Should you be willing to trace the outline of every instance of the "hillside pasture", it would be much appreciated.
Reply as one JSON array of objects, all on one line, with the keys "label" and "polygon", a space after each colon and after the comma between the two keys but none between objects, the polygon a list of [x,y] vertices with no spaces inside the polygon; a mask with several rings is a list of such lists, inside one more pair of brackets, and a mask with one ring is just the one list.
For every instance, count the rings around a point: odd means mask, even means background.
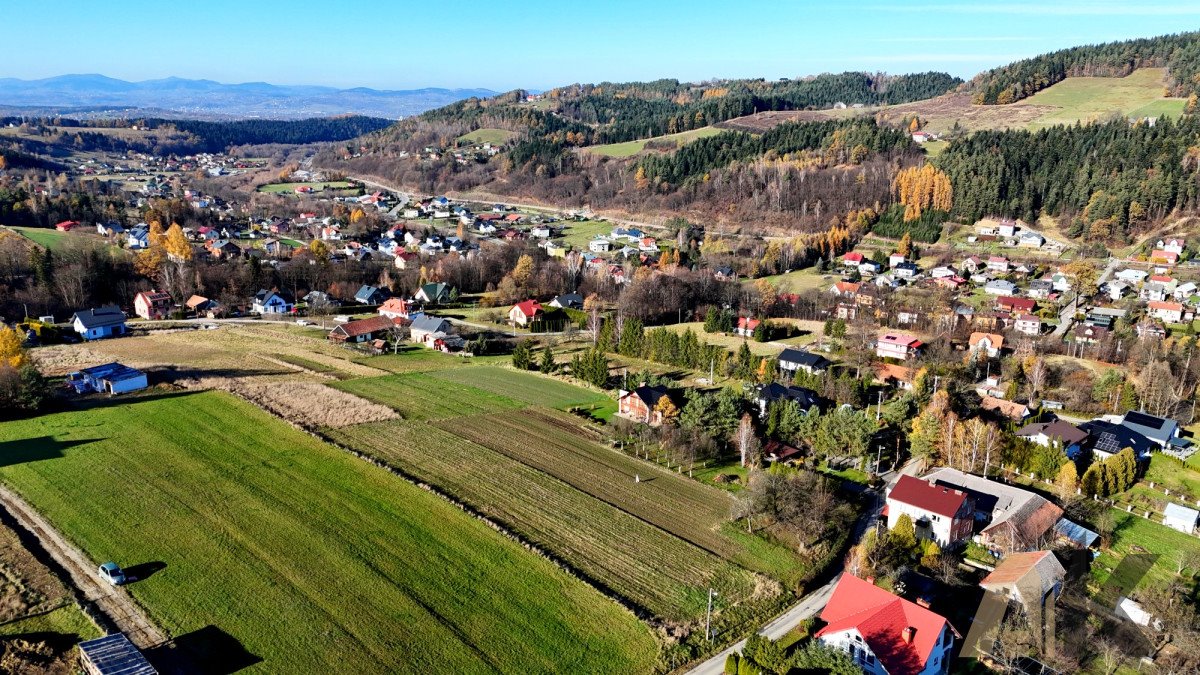
[{"label": "hillside pasture", "polygon": [[[0,444],[5,456],[0,479],[27,499],[94,560],[115,560],[124,565],[159,562],[163,569],[126,588],[171,636],[225,635],[248,654],[237,662],[212,664],[216,672],[428,672],[648,672],[657,654],[653,636],[634,616],[577,580],[434,495],[312,437],[225,393],[208,392],[108,400],[78,409],[0,425]],[[198,653],[217,661],[237,651],[199,643]]]},{"label": "hillside pasture", "polygon": [[613,223],[603,221],[590,220],[586,221],[570,221],[564,222],[564,233],[559,243],[569,244],[573,250],[586,251],[590,242],[600,236],[605,236],[610,234],[614,227]]},{"label": "hillside pasture", "polygon": [[1160,68],[1145,68],[1137,70],[1123,78],[1078,77],[1068,78],[1035,94],[1017,105],[1049,106],[1055,109],[1042,115],[1027,126],[1035,129],[1061,124],[1101,121],[1115,115],[1138,117],[1135,112],[1144,109],[1155,112],[1154,116],[1176,116],[1181,115],[1185,101],[1181,99],[1167,99],[1163,97],[1165,70]]},{"label": "hillside pasture", "polygon": [[[697,618],[704,609],[704,589],[713,583],[722,586],[727,602],[748,597],[755,585],[752,575],[668,533],[535,468],[445,430],[422,423],[386,422],[344,428],[331,433],[335,440],[394,465],[447,492],[560,557],[587,576],[630,601],[664,618],[681,621]],[[446,421],[446,426],[463,426],[480,420]]]},{"label": "hillside pasture", "polygon": [[616,143],[591,146],[586,149],[587,152],[614,158],[624,158],[633,156],[645,150],[649,144],[672,145],[677,148],[699,139],[716,135],[726,130],[712,126],[708,126],[697,129],[645,139]]},{"label": "hillside pasture", "polygon": [[314,192],[322,192],[326,190],[343,190],[350,189],[354,187],[352,183],[345,181],[326,181],[324,182],[294,182],[274,183],[263,185],[258,188],[258,192],[278,194],[285,194],[289,193],[294,194],[296,188],[305,186],[313,188]]},{"label": "hillside pasture", "polygon": [[8,228],[40,246],[47,249],[54,250],[60,249],[68,240],[72,233],[63,232],[50,228],[31,227],[9,226]]},{"label": "hillside pasture", "polygon": [[456,141],[477,144],[489,143],[496,145],[506,143],[517,135],[516,133],[508,130],[493,128],[482,128],[458,137]]}]

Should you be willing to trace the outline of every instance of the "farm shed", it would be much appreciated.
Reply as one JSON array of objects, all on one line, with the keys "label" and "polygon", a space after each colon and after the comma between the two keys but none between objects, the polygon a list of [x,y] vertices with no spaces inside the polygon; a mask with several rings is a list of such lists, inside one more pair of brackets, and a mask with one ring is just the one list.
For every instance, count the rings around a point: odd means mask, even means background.
[{"label": "farm shed", "polygon": [[84,671],[90,675],[156,675],[158,671],[150,664],[144,656],[128,639],[122,632],[79,643],[80,657]]},{"label": "farm shed", "polygon": [[68,384],[78,393],[94,392],[114,394],[131,392],[146,388],[148,385],[146,373],[116,362],[106,364],[85,369],[71,374],[68,378]]},{"label": "farm shed", "polygon": [[1168,503],[1164,509],[1163,518],[1163,524],[1171,528],[1188,534],[1192,534],[1195,528],[1198,516],[1200,518],[1200,511],[1173,503]]}]

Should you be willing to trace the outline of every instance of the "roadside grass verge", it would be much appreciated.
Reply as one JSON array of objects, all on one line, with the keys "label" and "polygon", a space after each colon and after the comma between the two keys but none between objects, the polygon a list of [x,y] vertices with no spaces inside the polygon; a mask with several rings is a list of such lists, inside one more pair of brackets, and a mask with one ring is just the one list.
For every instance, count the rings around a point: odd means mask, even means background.
[{"label": "roadside grass verge", "polygon": [[0,476],[95,560],[115,560],[124,565],[160,561],[166,568],[127,588],[161,626],[175,637],[215,626],[262,661],[246,672],[410,672],[434,669],[457,672],[647,672],[654,668],[657,650],[653,636],[635,617],[576,579],[433,494],[297,430],[227,393],[202,393],[113,399],[74,410],[0,424],[0,443],[5,459]]}]

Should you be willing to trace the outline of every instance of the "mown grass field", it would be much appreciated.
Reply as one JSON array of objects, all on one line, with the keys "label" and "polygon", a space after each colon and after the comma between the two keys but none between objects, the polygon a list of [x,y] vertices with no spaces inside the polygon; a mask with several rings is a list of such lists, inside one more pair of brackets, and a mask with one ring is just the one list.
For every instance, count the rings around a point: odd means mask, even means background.
[{"label": "mown grass field", "polygon": [[726,130],[710,126],[678,133],[665,135],[652,138],[625,142],[592,146],[586,149],[590,152],[610,157],[621,158],[629,157],[637,154],[645,149],[647,144],[653,142],[673,142],[677,148],[695,140],[720,134]]},{"label": "mown grass field", "polygon": [[1034,129],[1061,124],[1073,124],[1078,121],[1087,122],[1104,120],[1108,116],[1116,114],[1133,117],[1157,116],[1176,116],[1181,115],[1185,101],[1181,99],[1164,99],[1162,95],[1165,70],[1158,68],[1138,69],[1125,78],[1076,77],[1064,79],[1016,105],[1055,106],[1055,110],[1045,113],[1034,120],[1027,126]]},{"label": "mown grass field", "polygon": [[1200,539],[1121,510],[1113,510],[1116,526],[1111,547],[1103,550],[1091,567],[1093,577],[1102,585],[1111,574],[1108,570],[1116,571],[1121,560],[1126,556],[1134,554],[1157,556],[1145,577],[1139,581],[1137,587],[1166,583],[1175,577],[1175,565],[1181,552],[1200,550]]},{"label": "mown grass field", "polygon": [[359,379],[335,383],[331,386],[393,408],[406,419],[417,420],[439,419],[517,409],[522,407],[522,403],[512,398],[442,379],[436,379],[432,374],[410,373],[408,374]]},{"label": "mown grass field", "polygon": [[[431,377],[460,385],[464,385],[528,404],[556,408],[599,403],[609,399],[607,395],[547,377],[498,366],[486,366],[470,368],[443,370],[433,373]],[[470,414],[462,410],[461,415]]]},{"label": "mown grass field", "polygon": [[[330,432],[337,441],[382,459],[451,494],[560,557],[598,583],[659,616],[675,620],[696,619],[704,609],[705,589],[710,585],[720,586],[725,603],[747,598],[755,585],[753,575],[675,536],[534,467],[447,431],[424,423],[400,421],[358,425]],[[481,420],[464,419],[446,421],[447,426],[464,428]],[[490,430],[478,429],[485,436]]]},{"label": "mown grass field", "polygon": [[349,189],[353,187],[352,183],[345,181],[327,181],[325,182],[298,182],[276,183],[263,185],[258,188],[258,192],[269,193],[294,193],[295,188],[303,186],[312,187],[316,193],[326,190],[338,190]]},{"label": "mown grass field", "polygon": [[9,226],[8,228],[30,240],[44,248],[54,250],[62,247],[70,233],[60,232],[54,229],[44,228]]},{"label": "mown grass field", "polygon": [[[260,661],[245,672],[646,672],[653,667],[658,647],[648,629],[610,600],[435,496],[294,429],[228,394],[208,392],[105,401],[92,407],[0,424],[0,479],[18,491],[96,560],[113,559],[124,565],[161,561],[166,567],[127,589],[175,637],[213,628],[232,637]],[[473,482],[488,484],[494,479],[487,470]]]},{"label": "mown grass field", "polygon": [[457,138],[457,141],[480,144],[485,143],[500,144],[504,143],[516,136],[514,132],[507,130],[495,128],[482,128],[461,136]]},{"label": "mown grass field", "polygon": [[586,252],[591,241],[602,235],[609,235],[615,226],[611,223],[603,221],[590,220],[586,221],[573,221],[564,223],[564,236],[558,241],[569,245],[575,250]]}]

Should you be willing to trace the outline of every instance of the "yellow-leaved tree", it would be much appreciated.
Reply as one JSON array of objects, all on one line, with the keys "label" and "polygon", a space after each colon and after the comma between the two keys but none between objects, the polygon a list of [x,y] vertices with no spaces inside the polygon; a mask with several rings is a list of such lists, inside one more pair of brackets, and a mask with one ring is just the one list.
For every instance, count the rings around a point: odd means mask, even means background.
[{"label": "yellow-leaved tree", "polygon": [[193,250],[191,246],[178,223],[172,223],[165,236],[165,248],[168,256],[173,260],[177,262],[184,262],[191,259],[193,255]]},{"label": "yellow-leaved tree", "polygon": [[25,362],[26,357],[22,345],[22,339],[20,333],[15,329],[0,324],[0,364],[7,365],[13,368],[20,368]]},{"label": "yellow-leaved tree", "polygon": [[919,167],[915,167],[899,171],[893,183],[894,191],[900,203],[905,205],[904,222],[917,221],[925,210],[950,211],[952,204],[952,187],[948,176],[929,163]]}]

